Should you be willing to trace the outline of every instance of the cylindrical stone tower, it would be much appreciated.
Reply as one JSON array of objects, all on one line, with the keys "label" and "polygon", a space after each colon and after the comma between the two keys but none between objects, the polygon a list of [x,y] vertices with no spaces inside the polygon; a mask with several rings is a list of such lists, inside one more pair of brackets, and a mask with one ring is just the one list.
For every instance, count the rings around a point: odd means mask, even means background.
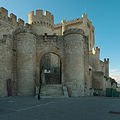
[{"label": "cylindrical stone tower", "polygon": [[109,77],[109,58],[106,59],[108,60],[104,59],[104,75],[108,77]]},{"label": "cylindrical stone tower", "polygon": [[97,70],[95,71],[100,71],[101,70],[100,65],[100,48],[98,47],[96,47],[96,51],[94,61],[94,68]]},{"label": "cylindrical stone tower", "polygon": [[80,29],[73,29],[75,28],[67,30],[64,33],[64,64],[63,62],[64,66],[64,80],[66,85],[68,89],[68,93],[70,96],[74,96],[78,97],[79,96],[83,96],[84,94],[84,41],[83,43],[84,37],[84,31]]},{"label": "cylindrical stone tower", "polygon": [[46,11],[45,10],[45,15],[43,15],[43,10],[36,10],[36,14],[35,16],[34,11],[30,12],[29,15],[29,23],[31,26],[31,30],[40,35],[44,35],[46,33],[49,35],[53,34],[53,29],[54,21],[54,17],[50,12]]},{"label": "cylindrical stone tower", "polygon": [[17,45],[17,89],[18,87],[17,91],[17,95],[34,95],[35,85],[35,69],[36,63],[35,65],[36,61],[36,39],[35,35],[29,32],[24,31],[24,32],[25,33],[21,32],[16,35]]}]

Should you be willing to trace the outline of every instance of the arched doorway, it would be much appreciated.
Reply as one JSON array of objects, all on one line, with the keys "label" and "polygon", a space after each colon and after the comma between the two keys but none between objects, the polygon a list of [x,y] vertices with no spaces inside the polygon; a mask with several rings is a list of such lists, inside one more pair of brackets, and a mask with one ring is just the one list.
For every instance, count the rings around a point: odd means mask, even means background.
[{"label": "arched doorway", "polygon": [[45,54],[44,54],[40,60],[40,81],[41,85],[45,85],[49,84],[53,85],[51,84],[61,84],[61,61],[59,56],[53,53],[47,53]]}]

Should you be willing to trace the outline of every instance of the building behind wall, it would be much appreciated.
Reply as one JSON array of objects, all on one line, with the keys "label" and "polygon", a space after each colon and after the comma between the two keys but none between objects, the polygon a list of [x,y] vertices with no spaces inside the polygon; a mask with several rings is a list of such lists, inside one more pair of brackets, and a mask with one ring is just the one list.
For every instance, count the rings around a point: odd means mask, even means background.
[{"label": "building behind wall", "polygon": [[[95,39],[94,35],[95,33],[95,29],[91,21],[87,18],[87,14],[83,14],[81,18],[78,18],[70,21],[62,20],[62,22],[54,25],[54,16],[50,12],[46,11],[44,15],[42,10],[36,10],[36,12],[33,11],[29,13],[29,22],[25,24],[23,20],[19,18],[17,22],[17,16],[12,13],[8,17],[8,12],[9,11],[2,7],[0,9],[0,97],[4,97],[8,95],[7,86],[7,80],[11,78],[12,95],[35,95],[35,88],[40,85],[40,76],[41,70],[40,65],[40,61],[43,56],[48,53],[53,53],[59,56],[59,59],[61,63],[61,81],[59,85],[53,84],[49,85],[47,84],[42,87],[42,95],[48,95],[53,96],[56,91],[56,96],[62,95],[63,97],[66,93],[70,96],[75,96],[77,97],[82,96],[86,96],[90,95],[91,88],[105,92],[105,88],[111,88],[114,83],[115,87],[117,83],[113,79],[109,77],[109,58],[105,58],[103,62],[100,59],[100,48],[98,47],[95,48]],[[53,62],[59,60],[51,55],[49,57]]]}]

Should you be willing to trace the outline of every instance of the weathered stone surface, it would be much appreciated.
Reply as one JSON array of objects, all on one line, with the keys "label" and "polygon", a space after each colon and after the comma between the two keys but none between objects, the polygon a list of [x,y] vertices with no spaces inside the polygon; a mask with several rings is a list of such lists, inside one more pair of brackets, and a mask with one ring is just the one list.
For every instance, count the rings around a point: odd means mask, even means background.
[{"label": "weathered stone surface", "polygon": [[19,33],[21,34],[17,34],[16,38],[17,42],[17,80],[18,78],[17,83],[18,89],[17,94],[20,95],[34,95],[35,83],[35,75],[36,59],[36,38],[33,34],[27,33]]},{"label": "weathered stone surface", "polygon": [[66,85],[70,87],[72,92],[71,96],[83,96],[84,94],[84,50],[83,45],[84,47],[83,40],[84,40],[83,35],[80,35],[84,33],[82,30],[78,29],[71,29],[65,32],[64,33],[64,80],[65,78]]},{"label": "weathered stone surface", "polygon": [[55,97],[59,96],[63,96],[64,95],[63,92],[62,85],[56,84],[53,85],[49,84],[47,85],[43,85],[41,89],[41,95],[40,93],[41,97],[44,96],[57,96]]},{"label": "weathered stone surface", "polygon": [[[100,48],[98,47],[94,48],[95,41],[94,34],[94,27],[91,21],[87,19],[87,14],[82,15],[82,18],[78,18],[70,21],[62,20],[62,23],[54,24],[54,16],[50,12],[46,11],[44,16],[42,10],[37,10],[35,15],[33,11],[29,13],[29,24],[24,25],[24,21],[19,18],[17,22],[17,16],[11,13],[9,18],[8,15],[8,11],[4,8],[0,8],[0,97],[4,97],[8,95],[7,85],[7,81],[9,78],[13,80],[11,85],[12,89],[12,95],[35,95],[35,88],[41,85],[40,77],[41,71],[40,65],[40,61],[45,54],[50,53],[56,54],[59,58],[61,63],[61,76],[60,74],[61,80],[56,88],[54,85],[50,86],[44,85],[44,88],[42,85],[42,93],[52,96],[56,93],[56,96],[62,95],[67,96],[75,96],[73,97],[86,96],[91,95],[91,91],[94,89],[100,89],[105,91],[106,87],[115,87],[116,83],[113,79],[109,77],[109,59],[102,61],[100,59]],[[54,81],[57,77],[55,79],[50,81]]]}]

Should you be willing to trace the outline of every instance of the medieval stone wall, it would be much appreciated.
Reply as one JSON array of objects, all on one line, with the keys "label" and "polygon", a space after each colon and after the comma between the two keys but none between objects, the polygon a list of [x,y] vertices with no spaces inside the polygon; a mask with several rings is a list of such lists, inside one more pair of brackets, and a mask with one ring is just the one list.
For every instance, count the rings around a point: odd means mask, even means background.
[{"label": "medieval stone wall", "polygon": [[63,20],[62,19],[62,23],[55,24],[54,27],[54,33],[59,34],[57,35],[62,35],[64,31],[72,28],[76,28],[83,29],[85,33],[86,36],[88,36],[89,42],[89,51],[93,51],[92,50],[94,47],[95,42],[94,33],[94,26],[92,26],[92,22],[88,20],[87,15],[88,14],[83,14],[81,19],[79,18],[78,18],[74,20],[74,19],[69,21]]},{"label": "medieval stone wall", "polygon": [[93,69],[97,71],[101,71],[100,57],[100,48],[98,47],[97,46],[94,54],[91,52],[89,54],[89,64]]},{"label": "medieval stone wall", "polygon": [[1,39],[4,34],[6,35],[8,34],[12,34],[13,30],[14,32],[16,28],[22,26],[24,26],[24,21],[21,19],[19,17],[17,22],[17,16],[12,13],[11,13],[9,17],[8,15],[8,10],[2,7],[0,9],[0,37]]},{"label": "medieval stone wall", "polygon": [[37,73],[36,80],[37,78],[37,83],[39,83],[40,74],[39,74],[41,70],[40,69],[40,59],[47,53],[53,53],[59,56],[59,57],[62,62],[63,58],[63,40],[62,36],[50,35],[44,34],[46,35],[42,35],[38,36],[36,43],[36,69]]},{"label": "medieval stone wall", "polygon": [[33,11],[29,13],[29,24],[24,25],[24,21],[19,18],[17,22],[17,16],[11,13],[8,17],[8,11],[4,8],[0,8],[0,92],[0,97],[7,96],[7,81],[9,78],[12,79],[12,91],[13,95],[34,95],[35,87],[40,85],[40,71],[41,73],[40,65],[40,61],[43,56],[48,53],[53,53],[57,55],[60,59],[61,65],[61,69],[62,73],[60,77],[61,77],[61,84],[67,87],[66,91],[69,93],[69,96],[78,96],[89,95],[89,91],[91,88],[100,89],[104,89],[110,85],[110,84],[105,77],[109,78],[109,59],[100,62],[100,48],[96,47],[96,50],[94,47],[95,42],[94,35],[94,27],[91,21],[88,19],[86,14],[82,15],[82,19],[78,18],[70,21],[62,20],[62,23],[54,24],[54,16],[50,12],[46,11],[44,16],[42,10],[36,10],[36,13]]},{"label": "medieval stone wall", "polygon": [[31,30],[35,32],[40,35],[44,35],[44,33],[46,33],[50,35],[53,34],[53,30],[54,18],[52,14],[50,12],[46,11],[45,10],[45,15],[43,15],[43,10],[36,10],[36,14],[35,16],[34,11],[30,12],[29,15],[29,24],[31,24]]},{"label": "medieval stone wall", "polygon": [[84,95],[84,47],[83,49],[84,44],[83,44],[84,39],[83,35],[84,37],[84,31],[79,29],[71,29],[64,32],[64,79],[66,84],[71,91],[71,96],[80,96]]},{"label": "medieval stone wall", "polygon": [[25,33],[16,33],[17,48],[16,52],[17,52],[17,81],[17,94],[20,95],[34,95],[35,83],[35,76],[36,60],[36,37],[35,35],[28,32],[23,32]]},{"label": "medieval stone wall", "polygon": [[11,80],[13,77],[13,62],[12,59],[13,61],[13,56],[12,52],[13,54],[12,47],[13,45],[12,40],[12,36],[8,35],[9,36],[4,35],[2,39],[0,41],[0,97],[4,97],[7,96],[7,81],[10,77]]},{"label": "medieval stone wall", "polygon": [[100,71],[93,71],[93,75],[92,78],[93,76],[92,80],[93,78],[92,83],[92,88],[96,89],[101,90],[103,89],[104,75],[104,73]]}]

